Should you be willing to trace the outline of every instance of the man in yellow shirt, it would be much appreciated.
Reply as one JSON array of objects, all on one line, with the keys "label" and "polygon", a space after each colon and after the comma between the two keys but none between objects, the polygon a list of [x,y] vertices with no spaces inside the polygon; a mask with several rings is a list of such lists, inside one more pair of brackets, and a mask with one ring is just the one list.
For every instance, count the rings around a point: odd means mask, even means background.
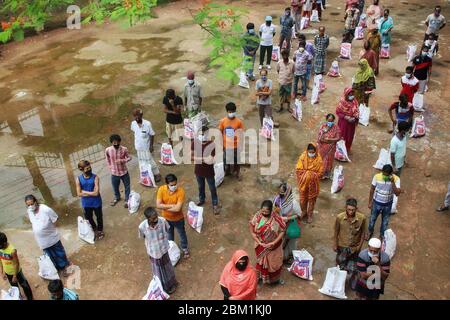
[{"label": "man in yellow shirt", "polygon": [[32,291],[28,282],[22,272],[17,252],[13,245],[9,244],[7,237],[4,233],[0,232],[0,270],[4,280],[8,280],[11,286],[19,287],[19,285],[23,288],[24,293],[28,300],[33,300]]},{"label": "man in yellow shirt", "polygon": [[169,225],[169,240],[174,241],[174,231],[176,228],[181,240],[181,248],[183,251],[185,258],[189,258],[188,241],[184,225],[185,225],[184,215],[182,210],[185,199],[185,190],[177,185],[177,177],[173,174],[168,174],[165,178],[166,185],[161,186],[158,190],[157,194],[156,207],[162,211],[162,217],[166,219]]}]

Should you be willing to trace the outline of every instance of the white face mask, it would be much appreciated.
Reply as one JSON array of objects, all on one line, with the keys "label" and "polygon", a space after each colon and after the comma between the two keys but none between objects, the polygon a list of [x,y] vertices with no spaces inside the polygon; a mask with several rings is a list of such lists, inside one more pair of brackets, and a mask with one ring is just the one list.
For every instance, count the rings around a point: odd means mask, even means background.
[{"label": "white face mask", "polygon": [[177,189],[177,185],[171,186],[173,185],[170,185],[168,186],[170,191],[173,192],[175,192]]},{"label": "white face mask", "polygon": [[315,157],[315,153],[312,153],[308,152],[308,157],[312,158]]},{"label": "white face mask", "polygon": [[195,81],[192,79],[193,80],[189,79],[188,82],[189,85],[193,85]]},{"label": "white face mask", "polygon": [[412,74],[405,73],[405,77],[407,78],[411,78]]},{"label": "white face mask", "polygon": [[228,113],[228,118],[234,118],[235,117],[235,113]]},{"label": "white face mask", "polygon": [[203,142],[207,140],[207,136],[205,135],[200,135],[199,134],[198,139]]},{"label": "white face mask", "polygon": [[34,212],[35,210],[36,212],[37,206],[36,202],[35,204],[28,206],[28,209]]},{"label": "white face mask", "polygon": [[428,52],[422,51],[421,54],[422,52],[422,56],[424,56],[428,55]]},{"label": "white face mask", "polygon": [[368,254],[370,258],[374,257],[378,257],[379,254],[374,254],[369,251],[368,250]]}]

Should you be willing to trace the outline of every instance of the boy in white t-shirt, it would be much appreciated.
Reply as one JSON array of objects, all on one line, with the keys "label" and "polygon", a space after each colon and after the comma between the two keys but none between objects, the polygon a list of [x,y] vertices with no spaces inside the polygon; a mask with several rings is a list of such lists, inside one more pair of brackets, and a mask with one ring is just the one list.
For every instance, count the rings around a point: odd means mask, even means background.
[{"label": "boy in white t-shirt", "polygon": [[264,58],[267,53],[267,59],[266,68],[270,70],[271,66],[270,67],[272,57],[273,45],[273,41],[276,31],[275,25],[272,25],[272,16],[266,16],[265,23],[260,26],[259,30],[259,34],[261,39],[260,46],[260,59],[259,70],[263,69]]}]

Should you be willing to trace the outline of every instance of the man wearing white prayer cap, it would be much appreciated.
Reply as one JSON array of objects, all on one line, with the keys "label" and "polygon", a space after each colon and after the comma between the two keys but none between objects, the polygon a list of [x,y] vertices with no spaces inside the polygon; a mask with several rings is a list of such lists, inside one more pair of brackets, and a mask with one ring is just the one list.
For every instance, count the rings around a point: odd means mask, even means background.
[{"label": "man wearing white prayer cap", "polygon": [[385,281],[389,275],[390,271],[390,258],[385,252],[381,250],[382,244],[381,240],[377,238],[371,238],[368,243],[368,248],[361,251],[358,257],[357,264],[357,269],[359,273],[359,278],[356,284],[356,288],[355,288],[357,295],[360,300],[378,300],[381,293],[384,294],[384,287]]}]

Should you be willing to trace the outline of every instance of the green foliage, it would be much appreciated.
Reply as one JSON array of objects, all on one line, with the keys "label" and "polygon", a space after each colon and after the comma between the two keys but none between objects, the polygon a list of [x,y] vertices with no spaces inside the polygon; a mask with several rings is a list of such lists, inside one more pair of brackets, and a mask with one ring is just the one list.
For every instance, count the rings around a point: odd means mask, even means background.
[{"label": "green foliage", "polygon": [[239,76],[234,72],[241,67],[245,69],[250,64],[243,59],[242,49],[244,42],[242,35],[244,31],[240,21],[242,16],[248,12],[244,9],[233,6],[205,2],[204,6],[193,15],[194,22],[199,25],[202,29],[208,33],[208,38],[204,44],[212,48],[209,53],[210,59],[210,66],[217,68],[217,76],[225,80],[231,81],[232,84],[236,84],[239,80]]}]

